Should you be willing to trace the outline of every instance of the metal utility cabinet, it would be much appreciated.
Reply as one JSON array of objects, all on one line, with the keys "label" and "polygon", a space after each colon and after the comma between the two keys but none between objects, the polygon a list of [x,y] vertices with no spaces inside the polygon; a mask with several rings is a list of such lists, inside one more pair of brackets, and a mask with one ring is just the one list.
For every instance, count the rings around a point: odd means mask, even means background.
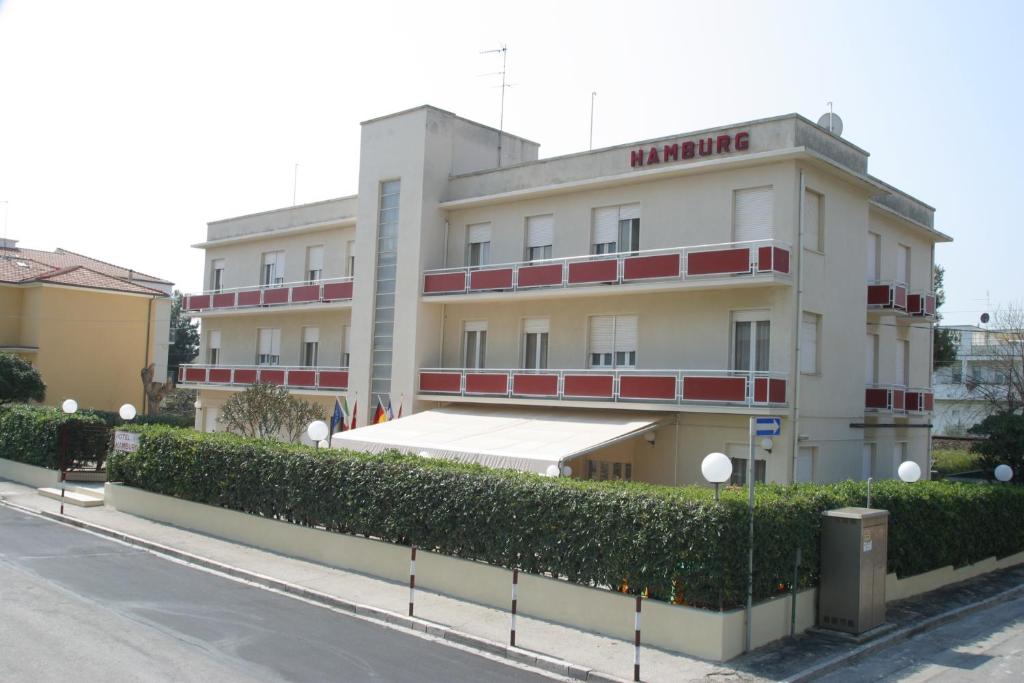
[{"label": "metal utility cabinet", "polygon": [[858,634],[883,624],[885,620],[887,559],[888,511],[853,507],[825,511],[821,540],[821,562],[818,621],[821,628]]}]

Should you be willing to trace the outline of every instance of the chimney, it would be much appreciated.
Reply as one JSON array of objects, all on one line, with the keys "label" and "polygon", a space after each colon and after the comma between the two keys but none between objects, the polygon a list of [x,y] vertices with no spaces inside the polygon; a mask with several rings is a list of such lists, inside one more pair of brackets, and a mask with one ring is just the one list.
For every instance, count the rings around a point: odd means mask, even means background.
[{"label": "chimney", "polygon": [[6,238],[0,238],[0,249],[17,249],[16,245],[18,240]]}]

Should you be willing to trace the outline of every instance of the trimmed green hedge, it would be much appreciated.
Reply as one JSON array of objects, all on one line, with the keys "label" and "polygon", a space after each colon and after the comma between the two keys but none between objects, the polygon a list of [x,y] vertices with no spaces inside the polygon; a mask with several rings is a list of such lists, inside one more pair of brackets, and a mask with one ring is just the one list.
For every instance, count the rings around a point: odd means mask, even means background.
[{"label": "trimmed green hedge", "polygon": [[[718,504],[706,487],[663,487],[634,483],[577,481],[394,454],[368,455],[183,430],[132,426],[142,436],[139,452],[113,454],[108,463],[109,479],[158,493],[337,532],[359,534],[534,573],[549,573],[581,584],[616,587],[626,583],[632,593],[647,589],[650,597],[712,608],[731,608],[745,603],[748,517],[744,490],[726,490]],[[992,555],[1003,556],[1024,550],[1024,488],[924,482],[912,485],[879,481],[872,491],[876,507],[891,510],[889,569],[904,577],[950,564],[965,565]],[[755,519],[755,599],[767,598],[791,584],[795,549],[802,548],[801,587],[816,584],[822,510],[864,503],[864,484],[851,482],[832,485],[759,486]]]},{"label": "trimmed green hedge", "polygon": [[106,437],[101,434],[83,435],[82,426],[87,425],[104,425],[103,421],[96,416],[79,414],[67,415],[57,408],[19,404],[0,409],[0,458],[56,470],[60,468],[59,453],[59,433],[62,425],[70,425],[69,443],[71,456],[80,458],[88,455],[105,454],[109,447]]},{"label": "trimmed green hedge", "polygon": [[109,427],[121,427],[126,424],[151,425],[163,425],[182,428],[194,428],[195,417],[170,414],[147,415],[140,413],[127,424],[121,417],[118,412],[93,409],[85,409],[79,412],[83,414],[97,416]]}]

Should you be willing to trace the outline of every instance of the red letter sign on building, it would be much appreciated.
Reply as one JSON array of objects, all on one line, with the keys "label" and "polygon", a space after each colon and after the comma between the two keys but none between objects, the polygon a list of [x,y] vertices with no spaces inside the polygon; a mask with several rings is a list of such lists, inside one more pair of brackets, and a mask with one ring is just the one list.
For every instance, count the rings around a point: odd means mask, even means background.
[{"label": "red letter sign on building", "polygon": [[698,155],[702,157],[739,151],[745,151],[749,149],[749,132],[744,131],[735,134],[735,136],[724,134],[713,137],[700,138],[697,142],[687,141],[663,145],[660,150],[655,146],[645,149],[634,150],[630,151],[630,167],[638,167],[655,165],[665,162],[692,159]]}]

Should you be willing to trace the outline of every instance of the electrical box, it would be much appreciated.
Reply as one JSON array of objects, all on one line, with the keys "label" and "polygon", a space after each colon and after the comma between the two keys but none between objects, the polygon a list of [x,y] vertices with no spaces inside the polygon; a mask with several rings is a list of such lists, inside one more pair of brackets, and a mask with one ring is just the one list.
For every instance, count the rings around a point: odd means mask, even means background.
[{"label": "electrical box", "polygon": [[888,511],[875,509],[850,507],[824,512],[821,542],[821,566],[819,588],[819,627],[856,634],[861,633],[883,624],[885,620],[887,559]]}]

